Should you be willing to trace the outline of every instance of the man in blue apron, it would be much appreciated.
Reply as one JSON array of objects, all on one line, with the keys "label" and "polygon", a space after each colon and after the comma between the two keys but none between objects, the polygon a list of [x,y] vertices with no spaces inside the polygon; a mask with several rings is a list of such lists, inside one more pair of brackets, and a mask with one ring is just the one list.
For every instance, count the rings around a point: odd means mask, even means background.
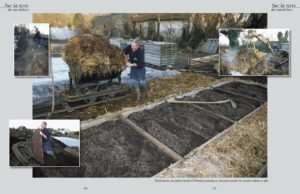
[{"label": "man in blue apron", "polygon": [[51,143],[51,135],[52,135],[50,131],[46,128],[47,124],[44,120],[41,124],[41,128],[40,135],[42,136],[42,140],[43,152],[55,158],[55,155],[53,151],[52,152]]},{"label": "man in blue apron", "polygon": [[140,46],[140,42],[136,39],[134,40],[133,40],[131,44],[127,46],[124,50],[124,54],[128,57],[128,61],[126,65],[131,68],[130,71],[130,77],[133,81],[133,85],[136,91],[137,95],[137,100],[140,100],[141,96],[140,90],[140,86],[144,87],[144,96],[147,97],[147,83],[145,79],[146,70],[145,66],[144,55],[144,51]]}]

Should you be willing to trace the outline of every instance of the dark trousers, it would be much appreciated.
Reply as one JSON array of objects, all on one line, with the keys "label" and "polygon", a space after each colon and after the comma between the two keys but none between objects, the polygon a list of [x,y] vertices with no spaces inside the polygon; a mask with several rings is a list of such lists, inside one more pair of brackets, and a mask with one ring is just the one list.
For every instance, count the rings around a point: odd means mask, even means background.
[{"label": "dark trousers", "polygon": [[43,142],[43,152],[47,153],[49,155],[53,156],[54,154],[51,147],[51,142],[50,141],[47,141]]}]

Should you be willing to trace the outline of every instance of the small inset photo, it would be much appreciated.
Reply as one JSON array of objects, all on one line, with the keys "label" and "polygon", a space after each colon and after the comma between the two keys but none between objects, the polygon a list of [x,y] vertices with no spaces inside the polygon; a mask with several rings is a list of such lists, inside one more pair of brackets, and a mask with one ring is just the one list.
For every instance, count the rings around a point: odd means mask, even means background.
[{"label": "small inset photo", "polygon": [[290,29],[219,29],[219,53],[220,57],[219,70],[219,75],[224,76],[270,76],[268,75],[277,76],[290,76]]},{"label": "small inset photo", "polygon": [[78,167],[80,163],[80,120],[10,120],[9,123],[10,145],[10,167],[23,166],[48,166],[63,167]]},{"label": "small inset photo", "polygon": [[19,77],[38,77],[49,76],[50,69],[49,67],[50,63],[49,56],[49,23],[29,23],[27,24],[14,24],[14,76]]}]

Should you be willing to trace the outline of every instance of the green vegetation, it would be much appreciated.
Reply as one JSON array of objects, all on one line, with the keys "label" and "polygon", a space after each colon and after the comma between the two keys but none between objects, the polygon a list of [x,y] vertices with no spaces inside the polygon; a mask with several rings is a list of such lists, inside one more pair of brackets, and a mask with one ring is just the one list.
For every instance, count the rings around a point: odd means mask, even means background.
[{"label": "green vegetation", "polygon": [[[121,37],[126,39],[139,37],[146,40],[161,41],[167,41],[176,42],[180,48],[190,48],[194,50],[200,47],[206,42],[208,38],[218,38],[218,28],[267,28],[267,14],[225,13],[191,13],[187,14],[177,13],[155,13],[133,14],[85,14],[77,13],[75,14],[33,14],[33,22],[45,22],[50,23],[50,26],[60,27],[64,27],[68,26],[71,29],[86,33],[86,32],[90,32],[110,37]],[[175,30],[171,23],[177,21],[183,24],[181,37],[175,36]],[[161,22],[170,22],[170,26],[165,31],[164,35],[161,34]],[[236,40],[231,42],[236,45]],[[236,35],[232,35],[233,40]]]},{"label": "green vegetation", "polygon": [[51,27],[67,27],[70,29],[75,29],[79,27],[83,28],[89,28],[93,27],[92,22],[93,22],[93,18],[103,14],[92,14],[72,13],[68,14],[62,13],[35,13],[32,15],[32,19],[33,23],[49,23]]}]

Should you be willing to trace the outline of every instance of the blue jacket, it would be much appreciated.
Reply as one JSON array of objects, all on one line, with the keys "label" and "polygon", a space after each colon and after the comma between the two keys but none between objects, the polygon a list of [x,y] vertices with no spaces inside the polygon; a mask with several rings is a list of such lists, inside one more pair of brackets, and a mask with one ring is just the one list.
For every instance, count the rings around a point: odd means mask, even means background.
[{"label": "blue jacket", "polygon": [[128,45],[124,50],[125,55],[128,55],[129,57],[129,62],[131,63],[135,63],[139,66],[135,67],[131,67],[130,74],[130,78],[135,80],[140,81],[145,80],[146,68],[145,70],[144,52],[144,48],[143,50],[140,46],[135,52],[132,51],[131,46],[132,45]]},{"label": "blue jacket", "polygon": [[43,144],[44,142],[48,142],[50,139],[52,134],[51,133],[47,128],[45,128],[40,131],[48,138],[46,140],[43,136],[42,139]]}]

